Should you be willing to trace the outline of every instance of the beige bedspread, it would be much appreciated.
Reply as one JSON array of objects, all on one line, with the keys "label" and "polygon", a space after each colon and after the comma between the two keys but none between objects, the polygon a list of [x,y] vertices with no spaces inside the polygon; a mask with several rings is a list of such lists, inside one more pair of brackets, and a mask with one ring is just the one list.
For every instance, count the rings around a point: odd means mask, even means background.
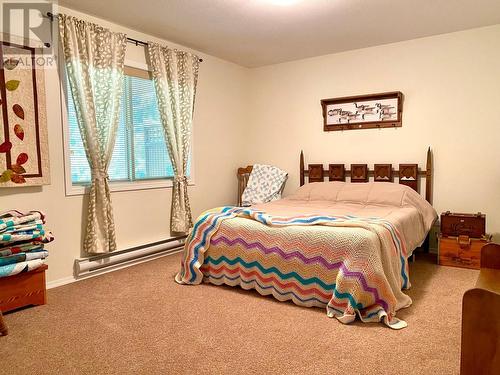
[{"label": "beige bedspread", "polygon": [[344,323],[352,322],[358,314],[363,322],[382,321],[393,329],[405,328],[406,323],[395,317],[397,310],[411,305],[411,298],[402,291],[410,287],[407,257],[424,239],[437,215],[429,203],[408,187],[390,183],[374,183],[352,184],[336,182],[307,184],[285,199],[248,208],[223,207],[207,211],[199,217],[186,241],[183,260],[176,281],[181,284],[198,284],[204,281],[219,285],[223,284],[256,290],[263,295],[271,294],[280,301],[291,300],[298,305],[325,307],[328,315]]},{"label": "beige bedspread", "polygon": [[400,184],[380,182],[362,183],[328,182],[308,183],[301,187],[294,193],[283,199],[269,203],[252,206],[255,210],[261,210],[272,216],[323,215],[330,215],[334,216],[345,215],[367,218],[380,218],[390,221],[403,235],[409,255],[417,247],[421,245],[437,217],[436,211],[425,199],[411,188]]}]

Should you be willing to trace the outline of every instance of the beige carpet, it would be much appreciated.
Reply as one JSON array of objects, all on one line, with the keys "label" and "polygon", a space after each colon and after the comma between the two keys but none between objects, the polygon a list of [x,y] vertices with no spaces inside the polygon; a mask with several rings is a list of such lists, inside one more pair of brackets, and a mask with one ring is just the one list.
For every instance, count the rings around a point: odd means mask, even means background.
[{"label": "beige carpet", "polygon": [[362,324],[344,325],[327,317],[322,309],[300,307],[236,288],[211,286],[179,286],[172,281],[180,261],[180,255],[174,255],[48,291],[49,305],[21,310],[4,316],[11,332],[8,337],[0,337],[0,374],[219,374],[223,373],[240,374],[305,374],[457,374],[459,370],[461,302],[462,293],[474,284],[478,271],[438,266],[423,258],[411,265],[413,306],[397,314],[408,322],[409,327],[400,331],[394,331],[379,324]]}]

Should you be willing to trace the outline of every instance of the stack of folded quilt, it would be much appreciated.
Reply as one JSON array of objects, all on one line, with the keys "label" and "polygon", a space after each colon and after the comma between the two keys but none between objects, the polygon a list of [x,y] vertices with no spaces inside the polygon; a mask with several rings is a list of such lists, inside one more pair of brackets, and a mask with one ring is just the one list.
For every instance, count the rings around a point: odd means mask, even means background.
[{"label": "stack of folded quilt", "polygon": [[44,229],[45,217],[43,213],[38,211],[31,211],[25,214],[14,210],[0,213],[0,278],[14,275],[24,272],[29,272],[43,265],[48,255],[48,251],[44,250],[44,244],[52,241],[54,238],[52,234]]}]

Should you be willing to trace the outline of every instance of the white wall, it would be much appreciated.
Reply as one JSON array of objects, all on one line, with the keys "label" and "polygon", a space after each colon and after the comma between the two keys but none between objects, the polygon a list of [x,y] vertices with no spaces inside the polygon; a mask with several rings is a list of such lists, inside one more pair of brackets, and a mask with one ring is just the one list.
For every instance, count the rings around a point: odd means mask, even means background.
[{"label": "white wall", "polygon": [[[430,145],[434,150],[435,171],[434,200],[436,209],[469,212],[481,211],[487,213],[488,231],[496,233],[500,241],[500,122],[496,113],[500,97],[500,25],[308,59],[250,70],[202,53],[204,61],[201,65],[194,125],[194,161],[196,186],[190,187],[192,207],[195,216],[205,209],[215,206],[234,203],[236,198],[236,167],[256,162],[276,164],[290,172],[286,193],[298,187],[298,158],[300,150],[304,150],[307,162],[373,163],[378,162],[417,162],[424,166],[426,149]],[[50,245],[48,280],[53,281],[71,276],[74,259],[80,257],[83,219],[86,212],[83,196],[65,196],[61,108],[58,71],[46,70],[47,117],[49,133],[51,185],[34,188],[0,189],[0,209],[42,209],[48,214],[48,226],[56,234],[56,241]],[[320,99],[395,90],[401,90],[405,96],[402,128],[323,133]],[[170,188],[152,190],[112,193],[119,249],[169,237]],[[80,13],[64,9],[62,11],[96,22],[141,40],[159,39]],[[144,58],[141,48],[128,45],[127,59],[142,62]]]},{"label": "white wall", "polygon": [[[435,167],[434,204],[437,211],[480,212],[487,213],[487,230],[500,239],[500,119],[498,112],[500,97],[500,25],[340,53],[253,69],[251,83],[251,101],[247,107],[250,118],[247,141],[247,161],[275,164],[290,172],[286,193],[298,187],[299,152],[303,148],[307,163],[392,163],[417,162],[424,167],[427,146],[433,146]],[[403,112],[403,127],[398,129],[355,130],[340,132],[323,132],[320,99],[381,92],[402,91],[405,96]]]},{"label": "white wall", "polygon": [[[249,73],[248,69],[204,54],[199,55],[205,60],[201,64],[197,94],[194,124],[194,159],[195,185],[189,188],[194,217],[207,208],[236,203],[236,170],[242,161],[242,152],[239,147],[241,118],[247,98]],[[81,256],[82,224],[86,209],[83,196],[66,196],[64,184],[64,166],[60,93],[58,72],[54,69],[46,69],[47,120],[49,135],[51,182],[49,186],[0,189],[0,210],[15,208],[20,210],[39,209],[47,212],[47,227],[55,233],[56,240],[48,246],[50,253],[48,260],[48,280],[52,281],[69,277],[73,274],[73,261]],[[112,193],[118,248],[122,249],[169,237],[169,225],[171,188]],[[60,11],[93,21],[117,31],[125,32],[128,36],[142,40],[152,39],[169,45],[173,44],[105,21],[66,9]],[[144,62],[143,48],[128,44],[127,59]]]}]

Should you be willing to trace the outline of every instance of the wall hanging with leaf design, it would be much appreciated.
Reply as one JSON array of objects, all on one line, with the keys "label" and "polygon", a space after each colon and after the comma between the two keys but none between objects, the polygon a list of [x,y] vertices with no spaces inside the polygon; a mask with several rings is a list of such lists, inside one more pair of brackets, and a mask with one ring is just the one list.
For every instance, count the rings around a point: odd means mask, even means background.
[{"label": "wall hanging with leaf design", "polygon": [[48,151],[44,78],[44,60],[37,57],[36,49],[22,44],[16,44],[11,41],[2,41],[0,45],[0,168],[0,187],[25,186],[41,185],[50,183]]}]

